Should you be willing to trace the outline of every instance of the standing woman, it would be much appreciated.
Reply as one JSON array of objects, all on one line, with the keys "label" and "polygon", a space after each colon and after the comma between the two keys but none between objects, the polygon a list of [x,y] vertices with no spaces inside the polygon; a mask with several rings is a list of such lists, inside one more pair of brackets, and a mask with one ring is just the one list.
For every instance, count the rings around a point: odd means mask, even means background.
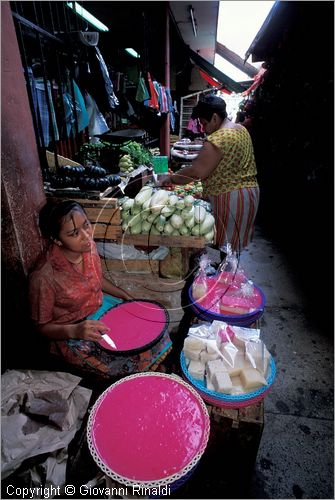
[{"label": "standing woman", "polygon": [[257,172],[251,138],[246,128],[239,124],[233,123],[227,118],[226,103],[222,98],[212,95],[207,95],[193,109],[192,118],[198,118],[205,130],[207,138],[197,158],[193,161],[191,166],[183,168],[163,181],[162,185],[177,184],[186,184],[194,180],[201,180],[203,187],[203,196],[211,202],[216,223],[216,243],[219,248],[228,243],[232,245],[232,250],[238,252],[248,245],[253,235],[255,217],[257,212],[259,200],[259,188],[256,177]]},{"label": "standing woman", "polygon": [[41,257],[30,277],[29,288],[29,295],[31,307],[31,315],[38,332],[49,339],[51,353],[60,357],[65,363],[74,366],[82,372],[94,374],[99,378],[117,377],[144,370],[171,344],[166,334],[150,351],[134,356],[116,356],[100,347],[101,334],[108,330],[105,324],[98,319],[101,313],[125,300],[133,298],[125,291],[116,286],[103,276],[100,260],[92,235],[92,228],[84,209],[79,203],[71,200],[66,200],[56,203],[47,203],[42,209],[39,216],[40,233],[50,242],[47,251]]}]

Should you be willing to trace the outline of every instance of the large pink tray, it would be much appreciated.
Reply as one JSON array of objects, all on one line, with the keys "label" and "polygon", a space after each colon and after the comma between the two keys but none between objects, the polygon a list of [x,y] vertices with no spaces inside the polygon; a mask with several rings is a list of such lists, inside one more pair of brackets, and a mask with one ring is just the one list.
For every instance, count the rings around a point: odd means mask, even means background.
[{"label": "large pink tray", "polygon": [[92,456],[104,472],[118,482],[132,486],[140,484],[152,487],[171,483],[187,474],[198,462],[205,449],[209,434],[209,419],[206,407],[198,393],[178,376],[156,373],[143,373],[129,376],[110,386],[100,397],[95,404],[90,415],[88,425],[88,443]]},{"label": "large pink tray", "polygon": [[103,340],[100,341],[101,346],[114,352],[125,352],[129,354],[143,351],[148,349],[158,342],[165,332],[168,325],[168,315],[166,309],[160,304],[155,302],[142,300],[142,301],[133,300],[124,302],[115,306],[100,317],[99,319],[111,329],[107,333],[116,345],[116,349],[113,348]]}]

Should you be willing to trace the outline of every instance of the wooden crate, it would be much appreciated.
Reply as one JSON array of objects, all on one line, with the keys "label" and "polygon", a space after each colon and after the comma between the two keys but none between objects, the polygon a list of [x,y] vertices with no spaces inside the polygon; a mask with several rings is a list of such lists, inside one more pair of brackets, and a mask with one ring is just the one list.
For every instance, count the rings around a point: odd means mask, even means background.
[{"label": "wooden crate", "polygon": [[206,404],[210,417],[210,436],[206,450],[196,470],[183,487],[178,489],[178,498],[249,498],[248,493],[264,425],[264,411],[263,402],[238,410],[224,409]]},{"label": "wooden crate", "polygon": [[153,274],[157,275],[159,272],[159,260],[155,259],[148,260],[132,259],[127,260],[111,259],[106,259],[102,258],[101,261],[102,265],[103,273],[107,276],[109,272],[119,272],[131,274]]},{"label": "wooden crate", "polygon": [[120,239],[120,243],[138,246],[160,246],[188,248],[205,248],[205,241],[204,237],[192,236],[176,236],[158,235],[142,234],[136,235],[132,235],[125,233]]},{"label": "wooden crate", "polygon": [[94,240],[117,240],[122,235],[120,210],[117,204],[117,199],[110,199],[106,198],[101,200],[80,200],[80,202],[84,207],[90,221],[93,227],[93,236]]},{"label": "wooden crate", "polygon": [[[113,198],[104,198],[100,200],[76,199],[75,201],[79,202],[84,208],[93,227],[93,237],[95,241],[104,240],[108,240],[115,241],[120,239],[122,235],[121,220],[120,208],[119,210],[117,199]],[[65,198],[49,197],[50,200],[61,200]]]}]

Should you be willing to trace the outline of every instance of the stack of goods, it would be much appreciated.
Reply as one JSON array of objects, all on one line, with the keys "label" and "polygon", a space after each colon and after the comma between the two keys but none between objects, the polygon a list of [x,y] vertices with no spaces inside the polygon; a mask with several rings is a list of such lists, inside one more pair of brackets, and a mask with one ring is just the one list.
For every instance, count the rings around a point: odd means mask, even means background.
[{"label": "stack of goods", "polygon": [[183,350],[181,354],[181,364],[184,375],[192,384],[206,401],[219,406],[236,407],[246,406],[262,399],[269,390],[274,380],[276,371],[274,361],[264,344],[260,339],[260,330],[231,326],[224,322],[214,321],[210,326],[202,325],[190,329],[189,335],[185,340]]},{"label": "stack of goods", "polygon": [[152,186],[146,185],[140,191],[134,199],[125,197],[119,200],[121,211],[122,227],[123,231],[132,234],[168,235],[169,236],[203,236],[208,243],[213,241],[215,232],[215,221],[213,216],[210,212],[210,205],[202,200],[197,200],[192,196],[179,197],[162,189],[155,190]]},{"label": "stack of goods", "polygon": [[203,142],[200,140],[196,141],[192,141],[189,139],[186,138],[174,143],[171,152],[171,156],[176,159],[184,161],[192,161],[198,156],[199,152],[203,146]]},{"label": "stack of goods", "polygon": [[[149,150],[139,143],[135,141],[130,141],[119,149],[126,154],[120,158],[119,165],[121,171],[121,165],[123,168],[123,173],[129,173],[132,171],[130,167],[136,168],[143,165],[147,166],[151,165],[153,156]],[[128,162],[128,167],[126,168],[122,165],[126,165]]]},{"label": "stack of goods", "polygon": [[252,324],[261,317],[264,311],[265,303],[265,297],[261,289],[248,279],[242,268],[237,267],[237,262],[235,258],[235,265],[228,271],[225,270],[228,266],[218,270],[214,275],[208,276],[206,272],[206,268],[208,264],[208,256],[202,256],[200,260],[200,270],[188,291],[192,309],[199,318],[206,320],[219,320],[224,321],[230,324],[241,326],[248,326]]},{"label": "stack of goods", "polygon": [[129,154],[128,154],[121,157],[118,164],[120,171],[121,175],[127,174],[131,173],[134,169],[134,164]]}]

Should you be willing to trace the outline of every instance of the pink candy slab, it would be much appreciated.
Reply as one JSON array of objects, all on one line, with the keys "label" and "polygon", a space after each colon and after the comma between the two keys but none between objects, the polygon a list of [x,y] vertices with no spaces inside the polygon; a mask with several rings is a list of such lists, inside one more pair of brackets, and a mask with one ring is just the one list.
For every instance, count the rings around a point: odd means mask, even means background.
[{"label": "pink candy slab", "polygon": [[127,351],[138,350],[150,345],[160,338],[166,328],[168,320],[166,311],[162,306],[156,303],[148,301],[127,301],[114,307],[101,316],[99,320],[111,329],[107,333],[116,345],[116,350],[110,346],[107,342],[102,339],[99,343],[106,349],[113,351]]},{"label": "pink candy slab", "polygon": [[[206,279],[207,287],[206,295],[200,300],[196,301],[202,307],[207,310],[215,313],[220,314],[220,305],[221,303],[229,307],[243,307],[250,310],[247,312],[252,312],[261,306],[262,302],[262,298],[260,293],[257,288],[254,287],[254,292],[252,297],[239,297],[235,295],[238,289],[238,283],[240,284],[240,279],[238,274],[235,281],[226,284],[222,281],[218,281],[211,277]],[[234,315],[233,310],[230,314]]]},{"label": "pink candy slab", "polygon": [[205,405],[196,391],[176,375],[144,373],[127,377],[109,387],[100,397],[92,410],[88,426],[88,443],[94,459],[106,473],[118,481],[128,484],[134,484],[138,481],[158,482],[174,475],[180,476],[181,470],[187,472],[197,463],[206,447],[209,433],[209,418]]}]

